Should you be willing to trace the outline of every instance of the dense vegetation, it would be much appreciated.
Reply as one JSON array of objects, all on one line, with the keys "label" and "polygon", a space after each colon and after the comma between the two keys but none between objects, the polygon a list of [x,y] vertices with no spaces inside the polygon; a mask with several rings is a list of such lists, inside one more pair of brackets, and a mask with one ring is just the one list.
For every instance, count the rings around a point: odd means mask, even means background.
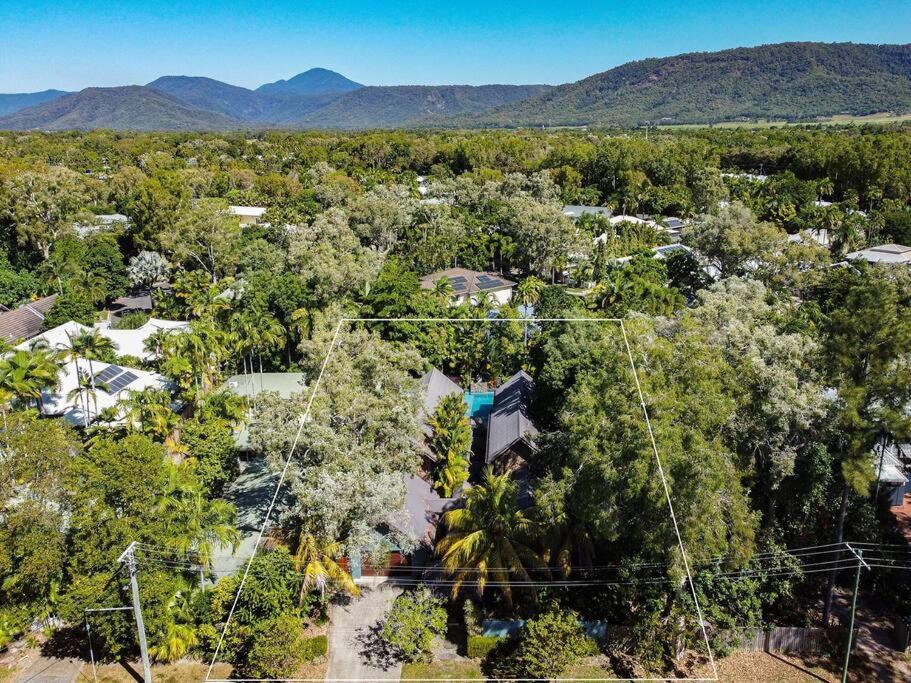
[{"label": "dense vegetation", "polygon": [[[125,291],[152,291],[156,317],[189,321],[189,330],[155,335],[145,366],[171,379],[173,390],[130,394],[117,411],[91,411],[87,429],[36,414],[64,359],[115,360],[118,352],[89,332],[62,351],[38,347],[6,353],[0,363],[3,473],[0,484],[0,638],[17,636],[36,618],[81,626],[84,608],[125,604],[117,557],[134,540],[152,656],[161,662],[214,652],[242,576],[215,566],[240,541],[235,509],[224,497],[238,471],[232,429],[249,420],[251,443],[280,471],[298,438],[288,474],[290,501],[252,565],[219,656],[252,677],[284,677],[324,651],[325,640],[313,640],[333,592],[358,594],[341,556],[356,553],[379,564],[393,547],[407,553],[420,543],[402,522],[406,477],[421,472],[420,375],[432,366],[463,382],[500,382],[524,368],[537,382],[531,409],[542,433],[530,467],[534,504],[520,505],[520,484],[507,474],[468,470],[470,435],[454,401],[444,401],[428,420],[436,468],[423,474],[438,491],[461,502],[443,516],[433,553],[445,590],[409,594],[390,615],[382,635],[407,659],[426,658],[429,639],[421,620],[443,629],[441,598],[479,603],[489,615],[528,620],[515,643],[472,641],[513,674],[555,676],[594,647],[582,626],[599,620],[624,625],[632,636],[612,655],[652,672],[685,668],[684,654],[705,651],[630,362],[633,355],[710,636],[723,648],[726,628],[819,622],[829,589],[842,575],[805,571],[785,549],[827,544],[845,538],[897,542],[871,451],[881,438],[907,439],[911,378],[911,273],[900,267],[829,267],[851,250],[887,241],[908,241],[911,224],[911,139],[908,129],[704,131],[655,136],[531,132],[208,135],[188,134],[6,134],[0,138],[0,301],[12,307],[42,294],[60,293],[46,324],[94,317]],[[421,288],[418,277],[454,264],[507,274],[519,283],[513,303],[450,306],[451,287]],[[563,215],[563,203],[599,203],[620,212],[692,218],[682,236],[693,252],[658,260],[651,248],[668,239],[661,229]],[[222,386],[226,375],[261,370],[302,371],[308,384],[289,400],[267,392],[249,403]],[[96,646],[106,659],[132,653],[137,645],[128,615],[114,614],[98,620]],[[907,581],[881,570],[869,586],[907,604]],[[227,204],[266,206],[265,224],[241,227]],[[340,317],[456,318],[447,324],[410,321],[339,326]],[[97,213],[124,213],[131,223],[78,232]],[[523,320],[520,303],[540,318],[583,318],[575,324]],[[807,231],[825,227],[834,235],[830,246],[819,246]],[[96,387],[89,383],[78,396],[89,406]],[[624,317],[628,337],[604,318]],[[566,581],[595,581],[583,594]]]}]

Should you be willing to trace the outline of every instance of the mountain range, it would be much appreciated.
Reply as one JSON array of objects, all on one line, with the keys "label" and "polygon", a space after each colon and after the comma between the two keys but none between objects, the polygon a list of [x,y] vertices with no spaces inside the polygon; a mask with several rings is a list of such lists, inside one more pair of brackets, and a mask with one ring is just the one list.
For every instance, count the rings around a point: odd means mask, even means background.
[{"label": "mountain range", "polygon": [[0,129],[27,130],[57,130],[106,128],[128,130],[205,130],[338,128],[576,126],[636,126],[645,123],[707,123],[742,119],[807,120],[839,114],[911,113],[911,45],[784,43],[635,61],[563,86],[517,85],[364,86],[328,69],[311,69],[288,79],[265,84],[253,90],[202,77],[164,76],[146,84],[107,88],[88,88],[72,94],[57,90],[0,96]]}]

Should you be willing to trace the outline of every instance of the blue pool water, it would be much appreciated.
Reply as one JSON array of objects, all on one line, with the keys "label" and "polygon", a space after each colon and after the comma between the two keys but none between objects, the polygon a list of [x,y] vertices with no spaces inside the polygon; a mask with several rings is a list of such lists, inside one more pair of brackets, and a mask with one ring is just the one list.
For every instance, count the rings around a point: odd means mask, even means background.
[{"label": "blue pool water", "polygon": [[467,412],[469,417],[484,417],[490,413],[494,399],[494,392],[478,392],[480,393],[465,392],[463,396],[468,408]]}]

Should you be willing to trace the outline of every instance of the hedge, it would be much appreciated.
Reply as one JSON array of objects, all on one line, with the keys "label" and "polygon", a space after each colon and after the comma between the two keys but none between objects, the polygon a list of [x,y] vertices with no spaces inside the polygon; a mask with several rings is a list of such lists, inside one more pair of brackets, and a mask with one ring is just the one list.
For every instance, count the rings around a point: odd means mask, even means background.
[{"label": "hedge", "polygon": [[500,637],[492,636],[470,636],[467,640],[467,644],[466,648],[468,657],[473,658],[480,659],[485,657],[505,639]]},{"label": "hedge", "polygon": [[314,637],[304,639],[301,651],[303,658],[307,661],[312,661],[327,654],[328,650],[328,639],[326,635],[319,635]]}]

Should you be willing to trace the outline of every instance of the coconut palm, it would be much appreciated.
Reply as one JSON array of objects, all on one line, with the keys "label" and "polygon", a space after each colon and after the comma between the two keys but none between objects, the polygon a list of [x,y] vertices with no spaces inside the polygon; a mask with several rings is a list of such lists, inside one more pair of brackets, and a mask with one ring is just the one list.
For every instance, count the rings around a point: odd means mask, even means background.
[{"label": "coconut palm", "polygon": [[313,589],[320,589],[321,600],[325,600],[326,587],[333,586],[353,596],[359,596],[359,590],[351,576],[336,560],[342,555],[342,545],[337,541],[328,542],[320,540],[314,535],[301,530],[293,560],[295,568],[302,576],[299,603],[303,604],[306,593]]},{"label": "coconut palm", "polygon": [[[523,306],[526,316],[528,307],[536,305],[540,301],[540,297],[547,284],[535,276],[529,276],[520,283],[517,288],[517,292],[519,299]],[[524,327],[524,340],[526,347],[528,340],[528,324],[526,320]]]},{"label": "coconut palm", "polygon": [[435,548],[443,565],[454,578],[452,590],[453,597],[457,596],[465,582],[475,582],[481,594],[489,581],[495,581],[501,589],[508,606],[512,607],[513,597],[510,581],[530,581],[528,568],[539,565],[539,557],[526,540],[534,530],[532,521],[517,506],[517,484],[509,474],[495,475],[489,465],[484,474],[482,483],[467,490],[464,507],[447,511],[441,519],[446,533]]}]

